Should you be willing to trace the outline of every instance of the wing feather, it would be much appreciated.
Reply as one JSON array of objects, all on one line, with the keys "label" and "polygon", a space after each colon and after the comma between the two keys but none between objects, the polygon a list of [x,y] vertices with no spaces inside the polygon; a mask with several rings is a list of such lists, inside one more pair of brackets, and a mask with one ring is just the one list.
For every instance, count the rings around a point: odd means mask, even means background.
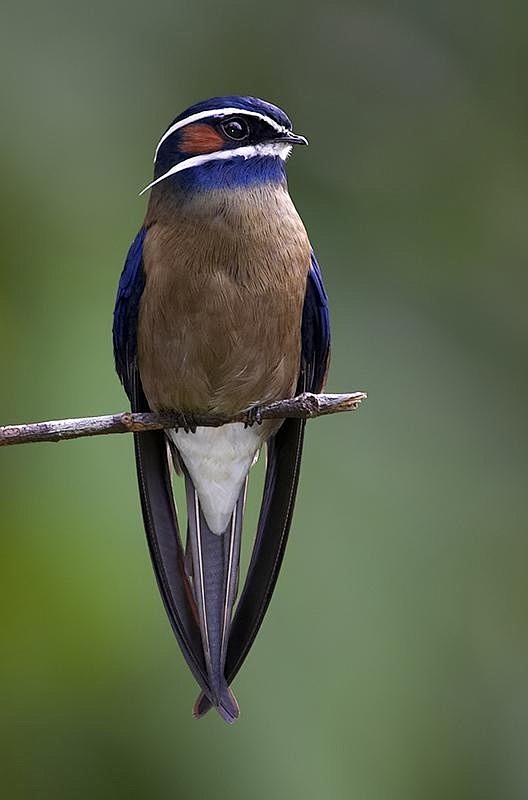
[{"label": "wing feather", "polygon": [[[203,691],[210,694],[196,608],[190,583],[185,571],[184,555],[172,490],[166,437],[162,430],[134,434],[137,475],[145,530],[150,554],[160,593],[173,630],[187,663]],[[143,227],[136,237],[129,251],[119,285],[114,314],[113,338],[116,368],[131,402],[132,412],[151,411],[142,388],[137,365],[137,349],[136,336],[139,305],[145,282],[142,260],[142,250],[145,234]]]}]

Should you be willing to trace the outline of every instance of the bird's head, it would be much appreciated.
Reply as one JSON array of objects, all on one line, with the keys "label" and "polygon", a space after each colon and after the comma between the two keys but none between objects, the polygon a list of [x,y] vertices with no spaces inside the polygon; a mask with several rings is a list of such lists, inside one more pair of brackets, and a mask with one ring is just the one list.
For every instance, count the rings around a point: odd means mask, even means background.
[{"label": "bird's head", "polygon": [[238,96],[225,96],[210,99],[191,106],[172,122],[162,136],[156,148],[154,160],[154,179],[143,191],[162,184],[183,191],[221,189],[284,181],[285,177],[284,164],[294,144],[308,144],[304,137],[293,133],[290,119],[279,107],[257,98]]}]

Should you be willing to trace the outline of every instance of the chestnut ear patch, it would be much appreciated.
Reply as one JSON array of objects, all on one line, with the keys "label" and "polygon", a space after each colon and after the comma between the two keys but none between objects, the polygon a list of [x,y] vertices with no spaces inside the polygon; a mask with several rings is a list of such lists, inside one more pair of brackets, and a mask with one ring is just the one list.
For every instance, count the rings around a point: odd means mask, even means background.
[{"label": "chestnut ear patch", "polygon": [[203,154],[215,152],[222,149],[224,144],[224,138],[210,125],[201,123],[188,125],[182,130],[179,147],[180,151],[187,154]]}]

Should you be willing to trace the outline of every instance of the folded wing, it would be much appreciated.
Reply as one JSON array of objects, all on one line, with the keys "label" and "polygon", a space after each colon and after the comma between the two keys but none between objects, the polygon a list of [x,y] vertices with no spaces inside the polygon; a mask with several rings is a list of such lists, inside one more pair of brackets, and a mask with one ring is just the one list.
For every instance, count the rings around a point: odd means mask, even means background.
[{"label": "folded wing", "polygon": [[[162,430],[134,434],[137,474],[145,531],[154,570],[162,599],[173,630],[187,663],[203,691],[209,696],[210,690],[198,622],[198,614],[193,596],[193,591],[185,571],[184,555],[172,490],[166,436]],[[142,260],[142,249],[146,231],[142,228],[131,245],[120,280],[114,314],[113,337],[116,368],[135,412],[142,412],[150,410],[142,389],[137,364],[137,349],[136,336],[139,305],[145,282]]]}]

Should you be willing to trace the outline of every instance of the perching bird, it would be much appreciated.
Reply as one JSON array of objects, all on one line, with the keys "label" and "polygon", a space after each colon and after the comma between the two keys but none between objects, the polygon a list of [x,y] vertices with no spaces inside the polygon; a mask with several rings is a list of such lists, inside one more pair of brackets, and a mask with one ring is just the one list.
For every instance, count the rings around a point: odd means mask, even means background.
[{"label": "perching bird", "polygon": [[[134,411],[175,412],[181,424],[178,429],[135,434],[137,472],[145,529],[160,593],[183,654],[202,691],[193,711],[199,717],[213,705],[228,723],[238,718],[239,708],[230,687],[254,640],[273,592],[288,536],[299,475],[304,428],[303,420],[259,420],[260,405],[304,391],[322,391],[329,361],[329,324],[327,298],[308,236],[288,192],[284,164],[294,145],[308,142],[292,132],[291,121],[279,107],[254,97],[224,96],[200,102],[179,115],[163,134],[155,150],[154,173],[145,221],[130,248],[118,288],[113,331],[116,368]],[[236,608],[243,513],[248,473],[264,443],[267,447],[267,468],[260,516],[250,565]],[[185,550],[181,542],[171,484],[171,467],[184,474],[187,502],[187,540]],[[247,424],[233,423],[217,428],[195,426],[194,415],[221,414],[229,417],[247,411]]]}]

